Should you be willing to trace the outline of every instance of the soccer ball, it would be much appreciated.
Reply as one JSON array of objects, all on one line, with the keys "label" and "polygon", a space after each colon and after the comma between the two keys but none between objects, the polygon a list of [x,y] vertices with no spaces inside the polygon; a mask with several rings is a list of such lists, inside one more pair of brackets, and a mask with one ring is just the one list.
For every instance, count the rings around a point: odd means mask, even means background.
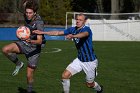
[{"label": "soccer ball", "polygon": [[21,26],[16,30],[16,34],[17,38],[22,39],[20,40],[25,40],[29,39],[31,33],[29,28],[25,26]]}]

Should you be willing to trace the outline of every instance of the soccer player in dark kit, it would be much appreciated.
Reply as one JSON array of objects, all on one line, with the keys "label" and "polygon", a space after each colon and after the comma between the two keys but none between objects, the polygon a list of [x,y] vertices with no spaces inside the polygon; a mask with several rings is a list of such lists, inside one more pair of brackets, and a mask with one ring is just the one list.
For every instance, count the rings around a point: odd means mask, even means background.
[{"label": "soccer player in dark kit", "polygon": [[32,31],[37,30],[42,30],[43,32],[44,28],[44,23],[41,18],[37,13],[38,7],[37,3],[35,3],[31,0],[31,1],[26,2],[24,15],[25,21],[25,26],[29,28],[31,32],[30,39],[26,40],[20,40],[16,42],[9,44],[3,47],[2,50],[3,54],[16,65],[16,67],[13,73],[12,74],[13,76],[17,75],[20,70],[24,65],[24,63],[19,60],[17,56],[17,54],[25,54],[26,57],[28,62],[27,69],[27,92],[30,93],[33,91],[33,84],[34,80],[33,79],[33,74],[36,68],[38,63],[41,50],[42,46],[44,46],[45,42],[45,37],[42,35],[33,34]]}]

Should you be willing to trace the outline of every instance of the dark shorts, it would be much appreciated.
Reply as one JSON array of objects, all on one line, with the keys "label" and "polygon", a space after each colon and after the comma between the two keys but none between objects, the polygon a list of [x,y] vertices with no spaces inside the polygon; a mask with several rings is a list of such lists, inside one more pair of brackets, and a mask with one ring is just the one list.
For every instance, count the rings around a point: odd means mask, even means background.
[{"label": "dark shorts", "polygon": [[26,57],[28,61],[28,67],[33,68],[33,69],[37,67],[37,63],[38,63],[41,50],[41,47],[39,47],[36,45],[30,44],[24,41],[19,41],[15,42],[19,48],[21,53],[24,54],[25,54]]}]

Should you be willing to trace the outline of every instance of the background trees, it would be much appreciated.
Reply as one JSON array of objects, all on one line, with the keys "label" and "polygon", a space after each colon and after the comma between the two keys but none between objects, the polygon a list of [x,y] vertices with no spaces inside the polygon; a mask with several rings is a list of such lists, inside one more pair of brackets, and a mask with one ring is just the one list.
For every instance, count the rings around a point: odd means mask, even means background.
[{"label": "background trees", "polygon": [[96,0],[71,0],[71,4],[72,8],[73,11],[82,12],[90,12],[91,13],[98,12],[98,9]]},{"label": "background trees", "polygon": [[140,0],[133,0],[134,6],[134,11],[136,12],[140,12]]},{"label": "background trees", "polygon": [[65,15],[67,11],[71,11],[71,9],[70,0],[40,0],[40,6],[39,11],[40,15],[45,19],[43,20],[47,20],[47,23],[50,24],[58,24],[63,25],[65,22]]},{"label": "background trees", "polygon": [[15,4],[14,0],[13,1],[11,0],[0,0],[0,12],[4,13],[8,12],[9,13],[13,12],[15,9]]},{"label": "background trees", "polygon": [[[36,1],[39,3],[39,12],[41,16],[42,16],[46,23],[51,24],[57,25],[55,24],[64,25],[65,23],[65,16],[66,12],[71,12],[73,11],[78,12],[99,13],[125,13],[140,12],[140,0],[33,0]],[[0,0],[0,12],[1,10],[0,16],[3,13],[15,13],[17,8],[17,2],[21,2],[26,0]]]}]

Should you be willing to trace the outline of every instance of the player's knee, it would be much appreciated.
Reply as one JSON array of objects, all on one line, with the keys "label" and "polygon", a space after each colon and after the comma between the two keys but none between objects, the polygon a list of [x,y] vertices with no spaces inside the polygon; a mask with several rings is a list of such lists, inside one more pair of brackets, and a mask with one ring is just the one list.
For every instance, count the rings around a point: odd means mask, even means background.
[{"label": "player's knee", "polygon": [[68,75],[64,73],[62,75],[62,79],[68,79]]},{"label": "player's knee", "polygon": [[95,86],[94,82],[90,83],[86,82],[88,83],[86,83],[87,87],[92,88]]},{"label": "player's knee", "polygon": [[62,79],[69,79],[71,77],[71,73],[70,73],[66,71],[64,71],[62,75]]},{"label": "player's knee", "polygon": [[10,51],[9,50],[7,47],[3,47],[2,50],[3,53],[6,54]]}]

